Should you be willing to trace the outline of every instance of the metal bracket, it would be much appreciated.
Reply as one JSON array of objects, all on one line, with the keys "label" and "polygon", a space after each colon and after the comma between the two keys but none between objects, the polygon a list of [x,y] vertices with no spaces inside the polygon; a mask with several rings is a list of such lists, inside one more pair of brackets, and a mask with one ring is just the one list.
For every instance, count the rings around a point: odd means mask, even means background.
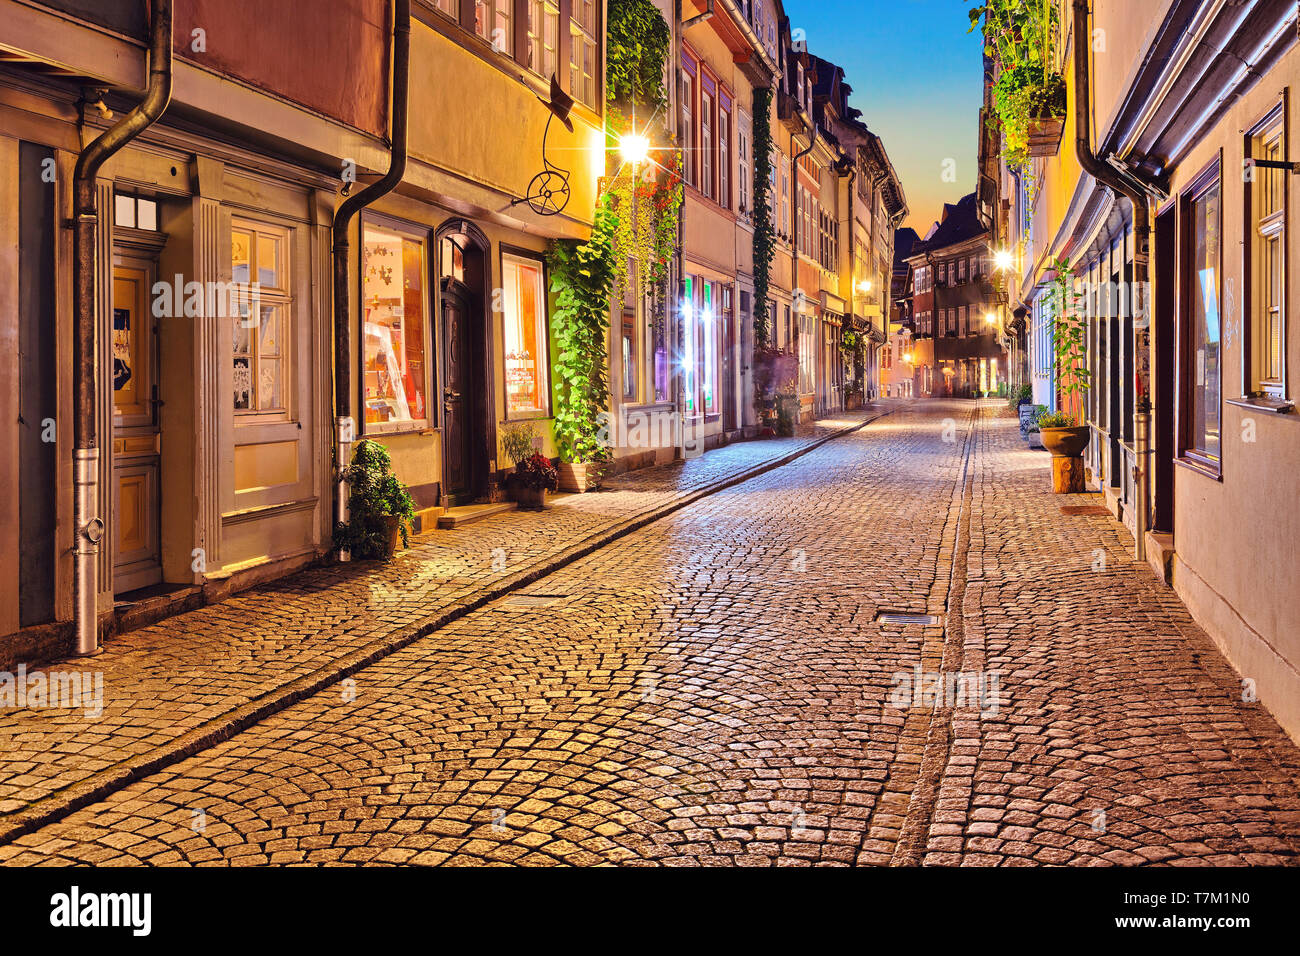
[{"label": "metal bracket", "polygon": [[1256,159],[1247,157],[1244,161],[1243,165],[1245,169],[1251,169],[1256,167],[1267,169],[1279,169],[1293,173],[1300,173],[1300,162],[1296,162]]}]

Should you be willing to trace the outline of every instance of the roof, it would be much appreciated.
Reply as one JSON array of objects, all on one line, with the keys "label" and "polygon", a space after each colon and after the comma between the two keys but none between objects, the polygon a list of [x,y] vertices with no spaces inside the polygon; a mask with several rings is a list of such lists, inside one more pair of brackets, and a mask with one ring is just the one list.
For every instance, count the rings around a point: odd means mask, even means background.
[{"label": "roof", "polygon": [[931,253],[941,249],[971,240],[987,233],[987,228],[980,222],[976,202],[976,194],[973,192],[961,198],[956,204],[944,204],[942,217],[925,239],[914,244],[908,258],[914,257],[924,253]]}]

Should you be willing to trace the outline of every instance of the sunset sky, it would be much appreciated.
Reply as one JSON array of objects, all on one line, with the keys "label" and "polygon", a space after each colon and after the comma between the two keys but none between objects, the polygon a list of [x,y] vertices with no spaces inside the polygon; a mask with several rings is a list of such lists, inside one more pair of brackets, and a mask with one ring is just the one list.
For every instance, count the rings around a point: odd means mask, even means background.
[{"label": "sunset sky", "polygon": [[[923,235],[938,216],[944,202],[953,202],[974,189],[977,146],[977,125],[981,94],[981,59],[979,35],[967,33],[971,0],[784,0],[792,30],[804,29],[810,51],[843,67],[854,92],[852,101],[871,130],[880,135],[902,181],[911,213],[906,223]],[[955,159],[956,182],[943,182],[944,162]]]}]

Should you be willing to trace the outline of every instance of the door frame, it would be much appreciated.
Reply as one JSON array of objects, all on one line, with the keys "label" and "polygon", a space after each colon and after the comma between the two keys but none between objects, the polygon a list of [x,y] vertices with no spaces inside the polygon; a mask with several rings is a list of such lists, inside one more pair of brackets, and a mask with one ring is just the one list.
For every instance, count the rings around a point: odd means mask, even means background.
[{"label": "door frame", "polygon": [[[457,217],[445,221],[434,230],[432,249],[435,267],[438,372],[439,392],[437,396],[438,423],[443,434],[440,446],[442,458],[441,497],[448,507],[483,499],[488,493],[497,458],[497,433],[494,316],[491,310],[492,298],[488,291],[493,288],[492,245],[485,233],[472,221]],[[442,307],[444,280],[456,282],[468,289],[466,314],[471,332],[471,362],[477,381],[471,404],[469,449],[472,475],[470,491],[453,502],[448,497],[446,478],[446,430],[442,396],[446,386],[446,330]],[[465,236],[476,253],[474,267],[478,273],[472,276],[467,265],[467,281],[453,280],[443,272],[442,240],[454,236]]]}]

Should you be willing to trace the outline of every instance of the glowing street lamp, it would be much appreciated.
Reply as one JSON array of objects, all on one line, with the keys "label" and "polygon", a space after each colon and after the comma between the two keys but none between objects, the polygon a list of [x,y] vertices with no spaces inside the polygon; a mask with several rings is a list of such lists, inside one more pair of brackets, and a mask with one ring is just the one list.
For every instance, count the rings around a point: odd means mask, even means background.
[{"label": "glowing street lamp", "polygon": [[860,294],[869,294],[872,288],[872,283],[868,278],[857,282],[857,289]]},{"label": "glowing street lamp", "polygon": [[985,317],[987,326],[993,327],[997,325],[997,317],[992,313],[987,313]]},{"label": "glowing street lamp", "polygon": [[995,266],[998,270],[1005,271],[1010,270],[1014,264],[1014,256],[1009,250],[1003,249],[995,252],[994,257],[994,262]]},{"label": "glowing street lamp", "polygon": [[649,140],[645,136],[633,133],[622,135],[619,141],[619,149],[624,161],[636,166],[646,162],[649,156],[650,148]]}]

